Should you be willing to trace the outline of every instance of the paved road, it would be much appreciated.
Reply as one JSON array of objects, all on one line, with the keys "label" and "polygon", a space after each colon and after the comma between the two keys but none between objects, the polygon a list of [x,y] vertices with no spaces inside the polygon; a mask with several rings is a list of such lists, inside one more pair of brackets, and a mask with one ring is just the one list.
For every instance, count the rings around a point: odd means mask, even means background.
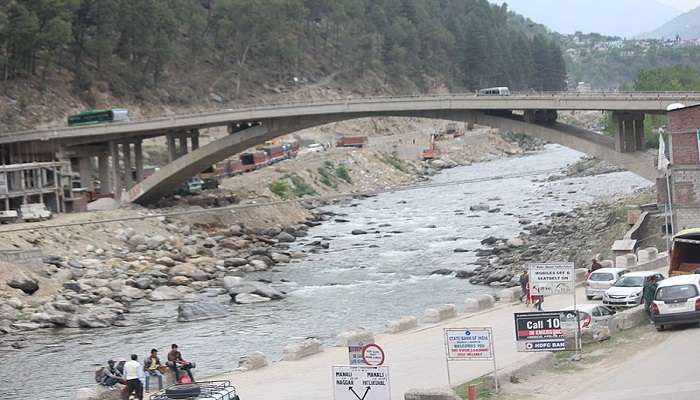
[{"label": "paved road", "polygon": [[700,328],[690,327],[683,327],[662,333],[667,337],[659,344],[635,355],[623,363],[607,371],[599,378],[581,385],[588,388],[582,393],[575,397],[574,400],[656,400],[664,399],[681,400],[695,400],[700,399]]},{"label": "paved road", "polygon": [[[508,304],[479,314],[464,316],[437,325],[427,326],[399,335],[381,335],[375,339],[385,350],[390,373],[392,400],[401,400],[406,391],[415,388],[447,388],[447,378],[442,328],[493,327],[496,354],[500,368],[541,357],[541,354],[516,352],[513,313],[530,311],[524,304]],[[322,353],[297,361],[272,363],[269,367],[244,373],[224,374],[214,378],[232,380],[242,398],[260,399],[271,398],[278,400],[327,400],[332,398],[331,366],[347,364],[348,356],[346,348],[328,348]],[[490,372],[493,368],[490,361],[452,362],[450,368],[453,384],[465,382]],[[572,307],[572,296],[554,296],[547,299],[544,305],[545,310],[567,309]],[[577,295],[579,299],[584,298],[583,288],[578,288]]]}]

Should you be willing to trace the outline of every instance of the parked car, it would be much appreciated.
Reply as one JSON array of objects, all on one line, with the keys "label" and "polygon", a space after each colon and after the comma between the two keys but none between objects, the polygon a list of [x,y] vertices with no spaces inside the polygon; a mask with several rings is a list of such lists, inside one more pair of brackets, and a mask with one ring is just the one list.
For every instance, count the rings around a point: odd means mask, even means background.
[{"label": "parked car", "polygon": [[658,272],[648,271],[641,271],[637,272],[631,272],[625,275],[616,281],[610,289],[606,290],[603,296],[603,304],[612,307],[619,307],[636,306],[642,304],[642,292],[646,281],[651,280],[655,282],[663,280],[664,276]]},{"label": "parked car", "polygon": [[606,306],[597,304],[581,304],[576,307],[579,314],[579,322],[581,330],[594,328],[604,326],[610,327],[611,321],[616,312],[612,309]]},{"label": "parked car", "polygon": [[657,330],[662,331],[668,326],[681,324],[700,323],[700,275],[696,274],[688,275],[674,276],[660,282],[655,294],[654,300],[651,307],[652,320]]},{"label": "parked car", "polygon": [[590,274],[585,284],[586,299],[591,300],[597,297],[602,297],[606,290],[607,290],[622,276],[629,272],[629,270],[624,268],[601,268]]},{"label": "parked car", "polygon": [[33,222],[46,220],[52,218],[52,213],[46,208],[45,204],[41,203],[28,203],[20,205],[20,214],[23,221],[28,222]]}]

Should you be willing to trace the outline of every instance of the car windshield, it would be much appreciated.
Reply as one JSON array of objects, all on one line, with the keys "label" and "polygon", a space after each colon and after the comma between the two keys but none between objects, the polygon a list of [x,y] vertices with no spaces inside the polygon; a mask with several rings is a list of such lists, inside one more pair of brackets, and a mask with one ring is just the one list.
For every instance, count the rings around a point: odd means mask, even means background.
[{"label": "car windshield", "polygon": [[628,276],[620,279],[612,286],[619,287],[642,287],[644,284],[645,277],[639,276]]},{"label": "car windshield", "polygon": [[610,281],[614,279],[614,277],[612,273],[594,273],[590,276],[589,280],[592,281]]},{"label": "car windshield", "polygon": [[663,301],[683,300],[694,297],[698,296],[698,292],[695,286],[690,284],[684,285],[679,285],[663,287],[659,288],[656,293],[656,300]]}]

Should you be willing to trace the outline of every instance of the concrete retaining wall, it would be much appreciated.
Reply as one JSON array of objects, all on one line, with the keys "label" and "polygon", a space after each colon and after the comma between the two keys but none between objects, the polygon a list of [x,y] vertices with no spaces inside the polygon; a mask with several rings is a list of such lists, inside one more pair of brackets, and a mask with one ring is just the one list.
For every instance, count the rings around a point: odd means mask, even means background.
[{"label": "concrete retaining wall", "polygon": [[[517,381],[535,375],[545,369],[551,367],[554,363],[554,353],[533,353],[531,358],[524,362],[499,369],[498,374],[499,383],[504,384],[502,383]],[[484,384],[491,388],[495,388],[495,382],[493,373],[490,373],[482,377]]]},{"label": "concrete retaining wall", "polygon": [[485,294],[482,294],[475,297],[467,298],[464,304],[464,313],[471,313],[481,311],[493,307],[495,303],[495,300],[493,296]]},{"label": "concrete retaining wall", "polygon": [[611,324],[611,329],[618,331],[624,331],[648,323],[648,319],[643,306],[638,306],[627,310],[619,312],[613,317]]},{"label": "concrete retaining wall", "polygon": [[457,317],[457,310],[456,305],[452,304],[446,304],[433,308],[429,308],[425,310],[423,318],[424,322],[429,323],[436,323],[448,319]]},{"label": "concrete retaining wall", "polygon": [[370,331],[364,328],[359,327],[352,330],[340,333],[337,338],[336,346],[341,347],[347,347],[349,342],[353,342],[374,343],[374,334]]},{"label": "concrete retaining wall", "polygon": [[248,371],[256,369],[262,368],[268,365],[266,357],[263,352],[253,352],[246,355],[241,356],[239,360],[239,365],[236,371]]},{"label": "concrete retaining wall", "polygon": [[404,394],[404,400],[461,400],[453,391],[445,389],[411,389]]},{"label": "concrete retaining wall", "polygon": [[403,317],[397,320],[391,320],[386,323],[386,332],[394,334],[414,328],[418,326],[418,319],[413,316],[406,316],[408,317]]},{"label": "concrete retaining wall", "polygon": [[514,287],[502,290],[497,293],[498,297],[500,301],[507,302],[513,302],[519,300],[522,295],[522,291],[520,287]]},{"label": "concrete retaining wall", "polygon": [[283,355],[282,360],[287,361],[295,361],[323,351],[323,347],[320,340],[313,338],[309,338],[301,342],[287,344],[283,350]]}]

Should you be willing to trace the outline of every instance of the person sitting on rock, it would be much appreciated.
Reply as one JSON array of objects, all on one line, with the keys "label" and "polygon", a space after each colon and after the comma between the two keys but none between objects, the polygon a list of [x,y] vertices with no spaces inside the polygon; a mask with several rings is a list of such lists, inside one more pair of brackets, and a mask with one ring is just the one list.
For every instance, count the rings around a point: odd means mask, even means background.
[{"label": "person sitting on rock", "polygon": [[106,368],[103,368],[102,373],[102,378],[100,384],[108,387],[112,387],[118,383],[124,383],[123,374],[117,369],[115,360],[110,359]]},{"label": "person sitting on rock", "polygon": [[147,392],[150,392],[150,378],[155,376],[158,381],[159,391],[163,389],[163,377],[159,369],[161,363],[157,355],[157,349],[152,349],[149,356],[145,359],[144,363],[145,381],[145,388]]},{"label": "person sitting on rock", "polygon": [[172,343],[171,350],[168,354],[168,365],[175,374],[176,381],[180,383],[180,370],[186,371],[189,377],[191,382],[195,382],[191,369],[194,367],[193,364],[184,360],[181,353],[178,349],[178,345]]}]

